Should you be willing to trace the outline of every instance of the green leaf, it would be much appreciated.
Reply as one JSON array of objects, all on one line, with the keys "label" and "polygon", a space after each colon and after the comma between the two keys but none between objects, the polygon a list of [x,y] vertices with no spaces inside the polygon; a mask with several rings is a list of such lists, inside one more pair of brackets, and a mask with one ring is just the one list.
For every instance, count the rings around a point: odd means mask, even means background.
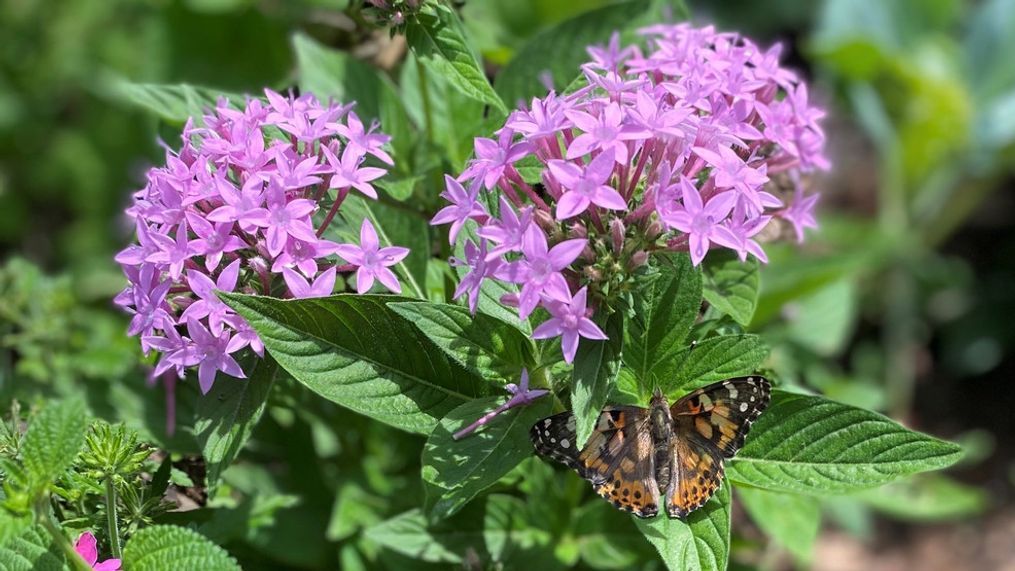
[{"label": "green leaf", "polygon": [[490,105],[495,109],[503,113],[508,113],[504,103],[493,89],[480,66],[476,56],[470,48],[461,21],[452,8],[439,3],[428,10],[421,11],[416,18],[407,24],[405,35],[407,41],[414,54],[430,72],[445,77],[453,87],[473,99]]},{"label": "green leaf", "polygon": [[224,550],[196,532],[186,528],[168,525],[157,525],[141,529],[129,540],[124,550],[123,557],[124,568],[133,571],[176,571],[180,569],[200,569],[204,571],[232,571],[241,569],[235,560]]},{"label": "green leaf", "polygon": [[684,520],[669,518],[664,512],[652,519],[635,519],[639,529],[660,554],[666,567],[672,571],[725,571],[729,557],[731,505],[730,483],[725,480],[720,488],[704,506],[693,512]]},{"label": "green leaf", "polygon": [[535,347],[531,340],[515,327],[489,315],[478,313],[473,317],[467,309],[457,306],[424,302],[388,303],[389,308],[408,320],[455,361],[488,381],[517,382],[522,368],[533,366]]},{"label": "green leaf", "polygon": [[418,509],[413,509],[367,530],[365,534],[366,538],[386,548],[421,561],[459,565],[468,558],[477,558],[481,561],[512,561],[527,552],[547,547],[552,539],[548,533],[533,526],[523,519],[526,509],[520,499],[499,494],[492,494],[483,502],[474,502],[454,517],[428,525],[423,513]]},{"label": "green leaf", "polygon": [[64,473],[73,463],[84,443],[88,419],[83,401],[74,399],[48,405],[31,423],[24,438],[22,450],[24,467],[34,489],[42,489],[50,484]]},{"label": "green leaf", "polygon": [[894,518],[909,521],[925,522],[953,520],[967,518],[980,514],[989,506],[988,496],[984,490],[960,483],[943,475],[937,474],[918,474],[910,478],[856,494],[857,498],[877,510]]},{"label": "green leaf", "polygon": [[857,306],[856,283],[852,280],[842,280],[833,283],[797,301],[786,305],[784,309],[789,325],[787,333],[793,341],[823,356],[832,356],[841,351],[849,339],[857,316]]},{"label": "green leaf", "polygon": [[704,264],[703,297],[715,308],[745,327],[750,324],[757,306],[760,286],[759,262],[752,257],[742,263],[735,253],[722,251],[710,254]]},{"label": "green leaf", "polygon": [[810,562],[814,544],[820,527],[821,515],[818,502],[812,497],[774,492],[755,488],[742,487],[737,489],[737,494],[747,512],[758,527],[777,543],[790,551],[798,561],[805,563]]},{"label": "green leaf", "polygon": [[513,408],[496,416],[487,424],[460,440],[454,440],[452,435],[504,403],[503,397],[487,397],[463,404],[448,414],[429,437],[423,451],[422,460],[422,480],[429,485],[427,492],[428,513],[431,519],[441,519],[454,514],[479,493],[491,485],[533,453],[528,434],[532,424],[551,413],[552,399],[543,398],[527,406]]},{"label": "green leaf", "polygon": [[455,364],[416,328],[385,306],[386,302],[406,300],[395,296],[339,295],[328,298],[281,300],[265,297],[222,294],[224,301],[246,319],[256,331],[275,360],[295,379],[323,397],[365,415],[406,431],[427,434],[433,431],[440,419],[457,406],[483,394],[486,383]]},{"label": "green leaf", "polygon": [[8,539],[0,548],[0,568],[4,571],[63,571],[67,569],[63,552],[45,529],[40,526],[34,526],[23,530],[16,536]]},{"label": "green leaf", "polygon": [[768,354],[768,348],[757,335],[745,334],[712,337],[685,349],[676,357],[675,366],[663,367],[660,386],[668,396],[672,396],[673,391],[679,389],[684,392],[700,388],[717,381],[754,373]]},{"label": "green leaf", "polygon": [[698,314],[701,303],[701,273],[693,267],[687,254],[662,259],[659,265],[659,275],[635,297],[631,318],[626,322],[623,360],[625,365],[632,370],[646,388],[658,386],[661,381],[655,375],[665,370],[664,365],[677,362],[679,354],[684,347],[683,343]]},{"label": "green leaf", "polygon": [[614,31],[629,29],[645,22],[641,17],[645,15],[650,5],[649,0],[632,0],[608,5],[582,14],[560,23],[537,34],[520,49],[496,77],[496,91],[511,107],[520,101],[527,104],[531,97],[540,97],[546,94],[546,89],[539,77],[545,72],[549,72],[555,88],[559,90],[567,86],[578,74],[580,65],[588,60],[586,46],[606,43]]},{"label": "green leaf", "polygon": [[772,394],[772,404],[755,423],[743,448],[728,464],[727,476],[739,484],[776,491],[812,494],[845,493],[878,486],[914,473],[944,468],[956,462],[962,454],[959,446],[910,430],[879,414],[814,396],[800,395],[777,390]]},{"label": "green leaf", "polygon": [[192,117],[200,121],[205,113],[216,107],[219,98],[224,97],[235,105],[242,105],[246,102],[244,96],[207,88],[183,84],[171,85],[136,83],[117,78],[108,84],[108,95],[112,98],[143,109],[168,122],[181,124]]},{"label": "green leaf", "polygon": [[[24,533],[26,529],[32,525],[32,518],[30,515],[16,516],[0,506],[0,549],[8,543],[7,542]],[[10,482],[9,478],[4,474],[6,482]]]},{"label": "green leaf", "polygon": [[197,408],[198,417],[194,425],[196,437],[201,446],[207,468],[205,485],[213,497],[221,472],[232,463],[245,445],[265,408],[268,397],[278,372],[278,366],[270,356],[254,361],[246,379],[235,379],[230,377],[220,376],[210,392],[198,401]]},{"label": "green leaf", "polygon": [[584,447],[615,383],[621,366],[623,339],[623,316],[618,312],[608,316],[604,330],[609,339],[601,341],[597,340],[581,339],[575,358],[572,379],[571,405],[576,419],[576,430],[579,449]]},{"label": "green leaf", "polygon": [[598,498],[594,498],[581,507],[571,516],[572,526],[571,534],[575,537],[582,562],[593,569],[631,569],[636,567],[638,562],[655,558],[655,552],[629,516]]}]

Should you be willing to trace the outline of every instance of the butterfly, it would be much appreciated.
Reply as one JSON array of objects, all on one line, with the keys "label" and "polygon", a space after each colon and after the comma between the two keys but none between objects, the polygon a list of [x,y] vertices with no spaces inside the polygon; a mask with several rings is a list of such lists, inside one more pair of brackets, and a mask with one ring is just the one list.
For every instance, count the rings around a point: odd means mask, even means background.
[{"label": "butterfly", "polygon": [[609,406],[603,409],[584,448],[578,449],[574,413],[565,412],[542,419],[531,427],[530,436],[537,453],[546,458],[560,462],[575,470],[593,485],[595,492],[618,508],[642,518],[654,517],[659,511],[661,491],[665,491],[665,509],[670,517],[682,518],[703,505],[721,485],[724,475],[723,459],[732,457],[743,444],[750,427],[769,403],[771,385],[764,377],[748,376],[721,381],[692,392],[669,406],[666,397],[657,390],[648,409],[632,406]]}]

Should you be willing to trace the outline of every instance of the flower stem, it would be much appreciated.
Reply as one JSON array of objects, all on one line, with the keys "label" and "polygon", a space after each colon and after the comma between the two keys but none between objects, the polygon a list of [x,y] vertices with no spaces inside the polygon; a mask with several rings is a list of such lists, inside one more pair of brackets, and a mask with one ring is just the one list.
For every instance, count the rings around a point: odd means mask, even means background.
[{"label": "flower stem", "polygon": [[120,559],[122,555],[121,550],[116,509],[116,504],[117,500],[115,487],[112,476],[107,476],[105,483],[107,525],[112,557],[116,559]]},{"label": "flower stem", "polygon": [[62,551],[69,566],[76,571],[92,571],[91,566],[79,555],[62,530],[54,520],[50,511],[49,500],[49,494],[45,493],[36,501],[35,510],[37,519],[42,526],[49,534]]},{"label": "flower stem", "polygon": [[426,70],[421,61],[416,57],[416,65],[418,74],[420,94],[423,109],[425,130],[428,143],[434,143],[434,134],[432,116],[432,111],[427,80]]}]

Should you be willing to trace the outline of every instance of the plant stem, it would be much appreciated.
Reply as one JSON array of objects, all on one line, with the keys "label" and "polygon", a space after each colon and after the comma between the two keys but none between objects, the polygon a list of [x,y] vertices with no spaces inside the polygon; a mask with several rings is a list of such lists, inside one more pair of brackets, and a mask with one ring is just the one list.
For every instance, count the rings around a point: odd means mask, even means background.
[{"label": "plant stem", "polygon": [[424,117],[424,124],[427,141],[429,144],[433,144],[434,138],[431,103],[429,93],[426,70],[421,61],[417,57],[415,60],[418,74],[420,94]]},{"label": "plant stem", "polygon": [[37,501],[35,505],[36,518],[63,552],[69,566],[76,571],[92,571],[92,567],[79,555],[58,524],[54,521],[50,510],[49,501],[49,494],[45,492]]},{"label": "plant stem", "polygon": [[115,486],[112,477],[107,477],[105,482],[106,486],[106,508],[108,532],[111,550],[113,559],[121,559],[121,552],[116,505],[117,500]]}]

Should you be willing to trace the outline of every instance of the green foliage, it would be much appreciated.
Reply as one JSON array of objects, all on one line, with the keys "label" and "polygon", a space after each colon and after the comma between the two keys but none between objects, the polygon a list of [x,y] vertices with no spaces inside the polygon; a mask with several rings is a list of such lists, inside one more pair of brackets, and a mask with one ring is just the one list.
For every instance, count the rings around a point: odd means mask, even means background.
[{"label": "green foliage", "polygon": [[742,263],[733,252],[720,252],[709,256],[704,265],[703,296],[708,303],[740,324],[746,326],[751,323],[758,301],[760,286],[760,274],[758,261],[752,257]]},{"label": "green foliage", "polygon": [[201,569],[211,571],[222,571],[239,570],[240,566],[225,551],[194,531],[176,526],[153,526],[137,533],[125,547],[123,562],[126,568],[138,571],[167,571],[181,569]]},{"label": "green foliage", "polygon": [[489,105],[494,109],[505,114],[508,109],[487,80],[467,39],[459,16],[450,8],[442,4],[429,5],[409,23],[406,29],[406,39],[414,54],[423,65],[433,74],[442,76],[457,90],[471,98]]},{"label": "green foliage", "polygon": [[958,446],[909,430],[879,414],[818,397],[773,391],[771,406],[754,425],[748,441],[729,465],[728,476],[735,483],[776,491],[813,494],[840,493],[875,487],[914,473],[944,468],[956,462],[962,454]]},{"label": "green foliage", "polygon": [[31,424],[25,436],[22,451],[24,465],[31,487],[35,490],[40,490],[51,484],[71,466],[85,442],[85,430],[87,426],[87,419],[83,403],[77,399],[48,406]]},{"label": "green foliage", "polygon": [[571,403],[575,417],[578,447],[583,447],[592,433],[596,421],[607,399],[620,371],[624,333],[622,317],[618,312],[607,318],[604,330],[609,339],[601,341],[584,341],[579,346],[575,358],[572,378]]},{"label": "green foliage", "polygon": [[699,388],[720,380],[751,374],[758,368],[768,353],[768,349],[758,336],[747,334],[742,335],[724,335],[709,338],[683,349],[665,369],[667,373],[660,386],[668,395],[676,390],[689,391]]},{"label": "green foliage", "polygon": [[519,462],[530,456],[529,430],[536,421],[550,413],[550,399],[543,399],[530,406],[512,409],[498,416],[495,421],[458,442],[453,439],[453,434],[497,407],[501,398],[488,397],[463,404],[446,415],[428,439],[423,451],[422,479],[427,485],[427,515],[432,519],[442,519],[455,513],[480,492],[490,486],[517,466]]},{"label": "green foliage", "polygon": [[712,498],[701,508],[691,513],[685,520],[671,519],[664,516],[646,520],[637,519],[636,523],[646,538],[658,551],[668,569],[673,570],[701,571],[726,569],[728,564],[731,523],[731,497],[729,481],[724,483]]},{"label": "green foliage", "polygon": [[341,295],[328,298],[283,301],[265,297],[223,294],[223,299],[252,325],[279,364],[295,379],[323,397],[375,419],[410,432],[430,433],[450,410],[487,392],[473,375],[454,363],[420,331],[385,305],[395,297]]},{"label": "green foliage", "polygon": [[4,542],[0,547],[0,567],[7,571],[63,571],[67,569],[65,556],[51,536],[40,525],[27,528],[16,536]]},{"label": "green foliage", "polygon": [[756,488],[742,487],[737,490],[737,495],[752,520],[769,536],[777,543],[790,551],[798,561],[805,563],[810,562],[814,543],[817,538],[821,520],[820,506],[815,498],[800,495],[774,492]]}]

